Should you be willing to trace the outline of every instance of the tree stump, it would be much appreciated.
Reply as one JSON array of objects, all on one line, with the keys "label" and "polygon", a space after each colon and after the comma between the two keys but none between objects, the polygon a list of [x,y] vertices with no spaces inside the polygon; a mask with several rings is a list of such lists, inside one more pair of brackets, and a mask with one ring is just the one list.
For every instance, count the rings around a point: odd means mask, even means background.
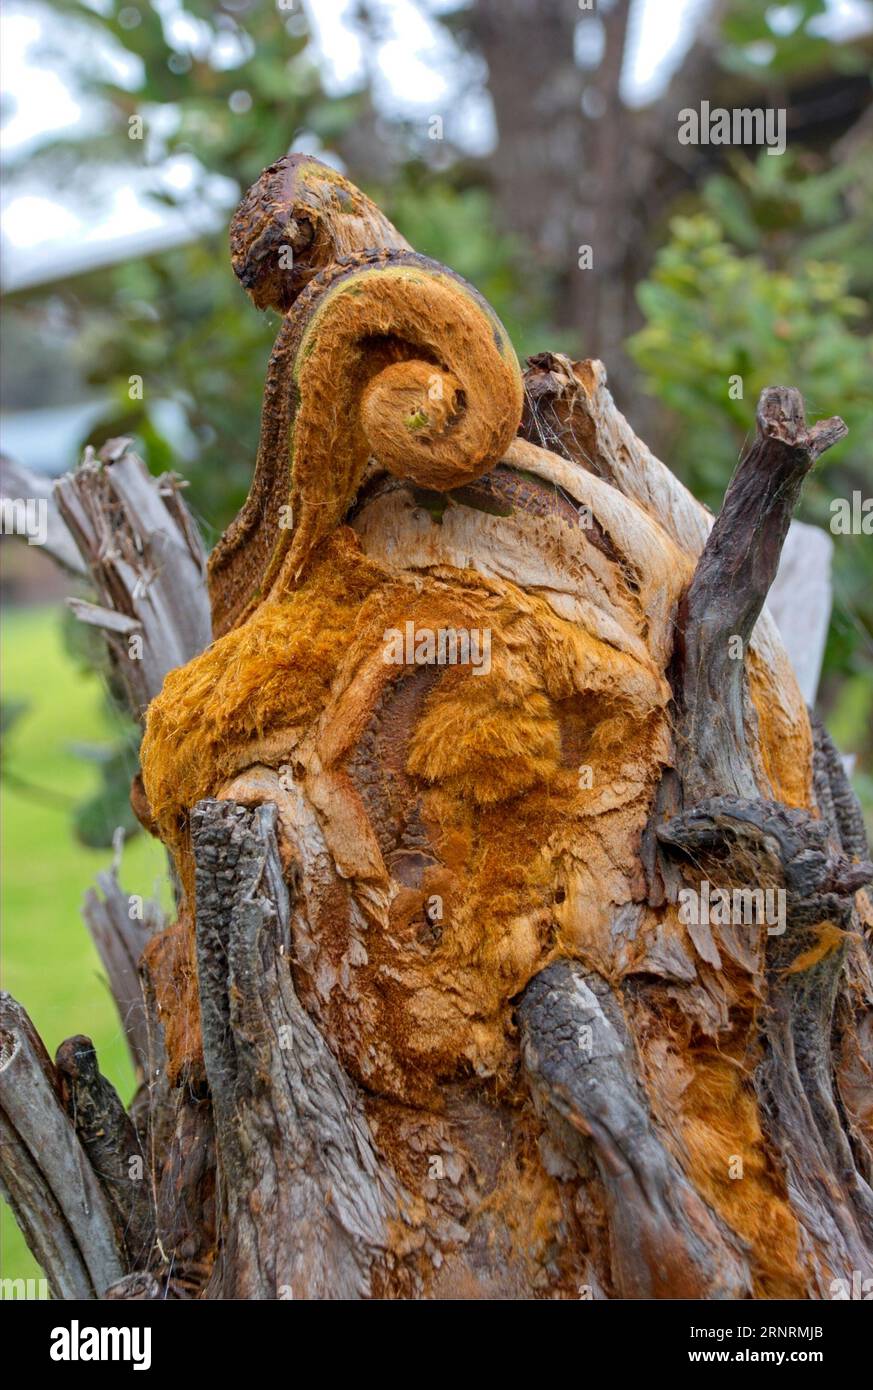
[{"label": "tree stump", "polygon": [[[156,686],[166,640],[157,627],[151,663],[127,681],[135,707],[149,698],[136,811],[170,849],[179,885],[179,920],[152,926],[141,960],[142,1008],[131,1009],[129,968],[115,972],[144,1082],[128,1116],[99,1072],[87,1038],[64,1043],[53,1068],[15,1003],[3,1005],[3,1184],[58,1296],[336,1299],[823,1298],[873,1264],[873,986],[868,853],[860,814],[834,746],[804,704],[765,603],[805,474],[845,430],[837,418],[806,427],[800,395],[780,386],[761,395],[755,436],[714,520],[634,435],[611,401],[602,364],[541,353],[521,376],[503,327],[470,285],[412,251],[360,191],[313,159],[292,155],[266,171],[243,203],[232,228],[233,268],[256,303],[285,315],[268,372],[260,449],[249,501],[209,562],[214,643],[197,653],[203,615],[181,629],[183,663]],[[113,463],[88,494],[106,519]],[[90,1192],[91,1233],[71,1211],[83,1182]],[[185,603],[176,579],[162,588],[164,608]],[[189,536],[175,493],[173,527]]]}]

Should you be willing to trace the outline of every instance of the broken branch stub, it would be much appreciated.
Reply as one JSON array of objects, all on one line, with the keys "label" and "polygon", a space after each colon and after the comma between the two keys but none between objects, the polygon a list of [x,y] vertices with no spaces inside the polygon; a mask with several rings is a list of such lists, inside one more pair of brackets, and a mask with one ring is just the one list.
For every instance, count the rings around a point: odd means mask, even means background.
[{"label": "broken branch stub", "polygon": [[140,978],[140,957],[149,940],[167,924],[158,902],[142,900],[142,917],[131,915],[131,897],[122,889],[119,879],[119,854],[117,853],[110,868],[97,875],[96,886],[87,890],[82,908],[82,915],[106,972],[111,993],[123,1028],[134,1067],[140,1078],[147,1070],[149,1046],[146,1010]]},{"label": "broken branch stub", "polygon": [[201,651],[212,638],[205,575],[206,556],[198,531],[180,496],[181,481],[171,473],[153,477],[124,439],[110,441],[97,457],[89,450],[78,469],[55,482],[58,510],[79,551],[98,598],[97,605],[71,601],[78,618],[103,629],[113,666],[120,678],[135,719],[142,720],[147,705],[161,689],[165,675]]},{"label": "broken branch stub", "polygon": [[56,1055],[56,1067],[63,1106],[73,1122],[78,1138],[111,1204],[119,1240],[127,1253],[126,1267],[136,1269],[146,1267],[153,1246],[155,1229],[147,1157],[133,1124],[114,1088],[100,1071],[94,1046],[89,1037],[76,1036],[61,1043]]},{"label": "broken branch stub", "polygon": [[232,801],[201,801],[192,812],[192,839],[196,860],[197,953],[204,1054],[215,1120],[219,1179],[219,1259],[212,1282],[215,1297],[356,1299],[369,1295],[374,1263],[386,1244],[392,1184],[381,1168],[354,1088],[295,994],[287,951],[290,907],[275,837],[276,809],[272,804],[250,811]]},{"label": "broken branch stub", "polygon": [[742,1298],[750,1292],[750,1272],[739,1243],[703,1203],[657,1130],[637,1068],[620,1001],[607,981],[578,961],[555,960],[530,982],[519,1004],[522,1065],[530,1079],[534,1095],[563,1148],[584,1168],[584,1144],[589,1140],[606,1194],[618,1296],[625,1298]]},{"label": "broken branch stub", "polygon": [[0,994],[0,1185],[34,1254],[45,1271],[51,1289],[58,1299],[97,1299],[127,1271],[126,1257],[114,1210],[79,1141],[73,1122],[61,1104],[59,1078],[25,1010],[7,993]]},{"label": "broken branch stub", "polygon": [[757,439],[738,465],[679,612],[675,662],[678,671],[674,686],[679,714],[677,745],[686,802],[717,793],[747,797],[758,795],[744,728],[744,656],[777,569],[783,543],[804,479],[820,455],[848,432],[837,417],[806,428],[802,396],[792,388],[774,387],[763,391],[757,409]]}]

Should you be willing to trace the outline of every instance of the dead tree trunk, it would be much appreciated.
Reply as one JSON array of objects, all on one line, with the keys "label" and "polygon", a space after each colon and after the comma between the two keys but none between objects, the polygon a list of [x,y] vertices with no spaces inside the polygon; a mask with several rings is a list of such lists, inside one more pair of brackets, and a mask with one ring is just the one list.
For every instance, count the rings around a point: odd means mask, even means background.
[{"label": "dead tree trunk", "polygon": [[[118,512],[117,459],[61,487],[82,559],[98,585],[102,620],[135,708],[150,700],[137,809],[172,852],[180,889],[179,921],[132,937],[115,877],[89,907],[143,1083],[128,1114],[99,1071],[88,1039],[72,1038],[50,1063],[19,1006],[6,998],[0,1023],[0,1172],[6,1194],[60,1298],[823,1298],[873,1264],[871,1093],[873,1025],[868,852],[857,804],[826,732],[808,716],[764,603],[804,476],[844,428],[837,419],[806,428],[798,393],[777,387],[761,396],[756,435],[713,522],[614,410],[601,364],[542,355],[527,370],[523,421],[502,329],[470,288],[402,247],[362,195],[314,161],[280,161],[252,191],[235,229],[235,268],[258,303],[278,302],[287,315],[272,361],[253,498],[212,562],[213,617],[221,638],[197,655],[204,625],[197,544],[175,490],[147,537],[165,616],[187,604],[178,669],[167,674],[168,639],[159,618],[149,664],[124,673],[118,613],[150,634],[136,581],[122,564],[136,517]],[[282,236],[294,243],[294,283],[275,269]],[[141,999],[131,997],[131,955],[140,949]],[[329,412],[318,388],[334,357]],[[482,332],[482,360],[464,356]]]}]

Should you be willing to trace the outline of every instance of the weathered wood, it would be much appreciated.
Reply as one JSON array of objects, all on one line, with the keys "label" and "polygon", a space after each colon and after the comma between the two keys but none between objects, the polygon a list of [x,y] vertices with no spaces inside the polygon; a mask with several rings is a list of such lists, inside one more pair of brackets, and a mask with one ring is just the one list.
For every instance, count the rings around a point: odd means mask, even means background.
[{"label": "weathered wood", "polygon": [[747,745],[744,707],[745,651],[777,570],[782,547],[803,481],[820,455],[848,432],[837,417],[806,428],[802,398],[796,390],[773,387],[763,392],[757,409],[757,437],[735,472],[679,613],[676,661],[681,674],[674,683],[681,718],[677,734],[684,794],[691,801],[719,792],[748,797],[758,794]]},{"label": "weathered wood", "polygon": [[59,513],[78,549],[97,594],[97,605],[72,602],[78,617],[104,630],[112,664],[119,676],[134,715],[141,719],[150,700],[157,694],[168,671],[185,663],[210,642],[211,628],[205,581],[205,552],[197,530],[180,496],[181,481],[172,473],[154,478],[123,438],[106,444],[98,457],[90,450],[77,470],[56,481],[55,492]]},{"label": "weathered wood", "polygon": [[[52,479],[35,473],[5,455],[0,458],[0,499],[5,505],[34,499],[44,504],[46,511],[46,539],[42,548],[67,573],[78,578],[86,578],[87,570],[76,545],[61,515],[53,494]],[[23,535],[19,530],[14,534]]]},{"label": "weathered wood", "polygon": [[[574,362],[562,354],[546,352],[530,357],[525,375],[525,408],[520,431],[524,438],[574,462],[618,489],[657,521],[683,553],[697,561],[704,548],[714,518],[664,462],[654,455],[616,406],[608,386],[605,364],[593,358]],[[792,698],[782,631],[766,607],[759,617],[749,645],[778,672],[787,698]],[[791,596],[779,600],[779,613],[790,634],[797,628],[789,619]],[[818,668],[805,651],[799,666],[807,682]],[[821,602],[816,614],[817,633],[822,630]],[[789,639],[784,641],[793,664],[796,654]],[[817,545],[826,545],[826,534],[817,532]],[[801,684],[806,700],[814,698],[805,683]]]},{"label": "weathered wood", "polygon": [[590,1140],[608,1197],[608,1212],[618,1295],[623,1298],[742,1298],[750,1293],[750,1272],[739,1243],[717,1220],[701,1200],[657,1131],[636,1065],[620,1002],[607,981],[577,961],[557,960],[530,982],[519,1005],[522,1062],[553,1129],[557,1126],[561,1147],[585,1167],[579,1148]]},{"label": "weathered wood", "polygon": [[142,900],[142,918],[131,914],[131,896],[124,892],[119,881],[121,843],[119,839],[111,867],[97,875],[96,886],[87,891],[82,908],[82,915],[103,964],[137,1074],[141,1079],[147,1068],[149,1046],[146,1013],[140,978],[140,958],[147,941],[167,924],[159,903],[149,899]]},{"label": "weathered wood", "polygon": [[214,1265],[216,1238],[216,1162],[213,1115],[208,1095],[192,1095],[189,1088],[170,1088],[162,1073],[154,1081],[151,1093],[149,1148],[156,1177],[156,1252],[152,1267],[172,1298],[201,1295]]},{"label": "weathered wood", "polygon": [[[51,485],[11,466],[4,468],[4,489],[43,500],[48,518],[47,552],[73,575],[90,577],[101,603],[70,600],[77,617],[104,630],[111,658],[136,717],[140,717],[170,668],[185,661],[209,640],[209,613],[205,587],[205,552],[173,476],[153,479],[123,441],[113,441],[97,460],[89,450],[81,470]],[[135,1184],[124,1173],[125,1158],[143,1159],[136,1133],[92,1059],[73,1043],[61,1054],[67,1074],[63,1085],[21,1010],[19,1033],[10,1032],[4,1095],[14,1074],[30,1076],[34,1097],[23,1111],[12,1096],[3,1115],[4,1191],[57,1297],[93,1297],[123,1272],[122,1259],[145,1260],[152,1245],[151,1168],[146,1162]],[[134,1105],[151,1142],[170,1124],[158,1105],[167,1092],[147,1073],[151,1064],[159,1072],[162,1047],[159,1026],[147,1018],[139,976],[139,956],[150,936],[164,924],[158,904],[144,901],[142,921],[130,914],[130,901],[118,882],[119,844],[113,864],[86,896],[83,914],[103,963],[138,1075],[148,1078]],[[65,1095],[81,1131],[81,1149],[54,1092]],[[86,1153],[90,1153],[107,1184],[96,1189]],[[127,642],[132,636],[142,643],[141,657]],[[94,1229],[89,1234],[83,1222],[90,1213]]]},{"label": "weathered wood", "polygon": [[90,1038],[78,1035],[61,1044],[55,1057],[63,1106],[73,1122],[78,1138],[113,1207],[117,1234],[127,1253],[127,1265],[135,1269],[147,1266],[154,1242],[155,1226],[148,1161],[141,1141],[115,1089],[99,1070],[95,1048]]},{"label": "weathered wood", "polygon": [[[704,553],[680,618],[680,633],[691,617],[691,639],[677,655],[673,673],[680,716],[677,729],[678,774],[670,770],[662,782],[653,816],[662,847],[671,841],[680,858],[660,857],[660,874],[647,870],[652,906],[677,897],[683,863],[692,882],[710,873],[716,881],[747,885],[774,882],[790,887],[789,930],[784,940],[769,940],[767,967],[760,949],[734,939],[734,947],[753,969],[765,970],[773,1006],[765,1014],[769,1051],[756,1077],[776,1150],[789,1154],[794,1199],[812,1230],[828,1232],[825,1242],[840,1269],[861,1257],[857,1236],[868,1215],[869,1150],[856,1123],[837,1124],[827,1062],[836,988],[853,1076],[869,1075],[869,967],[859,935],[827,952],[818,936],[825,920],[844,930],[853,924],[853,895],[870,876],[862,818],[834,751],[816,734],[818,803],[833,810],[834,849],[814,844],[820,830],[807,818],[758,801],[756,769],[748,752],[749,704],[743,681],[747,646],[766,651],[771,664],[779,655],[763,602],[775,572],[786,528],[803,477],[818,455],[845,432],[836,419],[806,431],[798,393],[774,390],[762,397],[758,440],[741,465],[708,543],[710,519],[633,433],[611,403],[602,366],[545,354],[532,360],[526,376],[527,402],[523,431],[527,437],[579,463],[617,487],[655,517],[687,554]],[[809,1174],[829,1172],[830,1192],[852,1193],[847,1212],[836,1218],[826,1210],[835,1203]],[[775,822],[784,825],[778,864],[765,851]],[[825,958],[810,974],[795,967],[808,953]],[[644,862],[654,864],[655,844],[648,834],[643,839]],[[744,791],[740,800],[712,800],[712,793]],[[730,636],[740,639],[739,661],[727,648]],[[847,952],[854,953],[853,984],[846,975]]]},{"label": "weathered wood", "polygon": [[712,517],[664,463],[656,457],[617,408],[609,390],[605,365],[596,358],[574,362],[563,354],[545,353],[531,357],[525,376],[525,409],[521,426],[521,435],[543,448],[574,461],[613,486],[657,519],[682,552],[697,556],[704,546]]},{"label": "weathered wood", "polygon": [[821,813],[828,822],[833,838],[850,860],[859,861],[868,858],[869,852],[863,813],[848,776],[842,759],[830,735],[818,716],[811,714],[814,746],[813,760],[816,797]]},{"label": "weathered wood", "polygon": [[[614,410],[602,366],[544,354],[530,368],[523,437],[501,442],[483,475],[423,483],[401,448],[386,460],[365,430],[355,393],[336,415],[343,438],[319,468],[321,376],[291,390],[298,329],[335,276],[368,275],[388,372],[409,352],[385,341],[391,247],[342,267],[335,243],[312,232],[322,200],[342,226],[357,193],[309,161],[271,169],[244,205],[234,264],[256,301],[286,309],[282,378],[274,377],[264,414],[275,490],[251,500],[232,546],[263,550],[287,493],[289,411],[313,417],[299,460],[321,545],[249,596],[230,595],[223,621],[247,620],[169,684],[151,715],[136,813],[174,849],[180,878],[196,898],[145,953],[142,1010],[133,979],[141,929],[125,924],[117,878],[104,884],[111,968],[144,1079],[127,1122],[83,1038],[38,1063],[58,1121],[57,1084],[76,1122],[73,1147],[98,1184],[122,1268],[102,1285],[110,1298],[575,1297],[583,1277],[598,1297],[819,1296],[870,1258],[873,1155],[863,1134],[873,1021],[873,980],[855,895],[871,877],[861,826],[831,747],[816,733],[815,780],[786,776],[778,732],[809,761],[807,713],[764,603],[804,473],[843,429],[837,420],[806,430],[798,394],[777,388],[762,397],[758,435],[714,522]],[[136,712],[154,683],[209,640],[202,616],[182,615],[181,575],[202,583],[202,557],[173,484],[163,492],[117,442],[59,489],[98,593],[79,615],[102,626]],[[437,671],[387,670],[383,632],[390,621],[490,622],[496,666],[486,684]],[[726,885],[774,885],[788,900],[784,932],[681,920],[676,895],[705,874]],[[40,1203],[64,1232],[62,1201],[21,1139],[15,1119],[10,1180],[26,1229]],[[320,492],[342,444],[363,469],[328,516]],[[123,1160],[141,1142],[151,1197],[129,1191]],[[99,1287],[70,1237],[70,1285]],[[750,1158],[744,1192],[725,1178],[727,1159]],[[132,674],[126,645],[143,636],[150,665]],[[287,230],[298,258],[287,276],[274,261]],[[283,703],[289,680],[304,688],[313,690],[291,716]],[[57,1263],[64,1242],[49,1231],[34,1238]],[[765,730],[767,697],[778,703],[782,724]],[[345,362],[324,359],[324,377],[342,381]]]},{"label": "weathered wood", "polygon": [[193,809],[192,836],[197,862],[197,946],[204,1052],[215,1119],[219,1182],[219,1261],[208,1292],[210,1297],[313,1299],[360,1298],[371,1292],[371,1268],[385,1245],[394,1195],[374,1153],[367,1125],[349,1080],[295,995],[288,960],[290,907],[275,839],[275,807],[261,807],[252,812],[231,802],[206,801]]},{"label": "weathered wood", "polygon": [[3,1132],[0,1147],[0,1182],[56,1297],[94,1299],[126,1272],[124,1248],[117,1229],[111,1204],[80,1144],[73,1123],[60,1102],[57,1075],[24,1009],[7,993],[0,994],[0,1114]]},{"label": "weathered wood", "polygon": [[[51,1190],[39,1165],[0,1107],[0,1195],[8,1205],[32,1254],[43,1272],[51,1295],[56,1299],[87,1300],[94,1298],[94,1288],[85,1254],[79,1247],[67,1221],[63,1208]],[[41,1132],[38,1140],[50,1142],[50,1136]]]},{"label": "weathered wood", "polygon": [[107,1289],[104,1295],[104,1301],[162,1301],[170,1297],[176,1297],[180,1295],[168,1293],[167,1285],[151,1274],[138,1272],[127,1275]]},{"label": "weathered wood", "polygon": [[[677,708],[677,765],[685,808],[657,826],[658,840],[677,857],[688,881],[741,887],[772,885],[785,896],[785,927],[756,942],[736,943],[736,958],[766,992],[767,1006],[761,1018],[762,1059],[755,1071],[755,1083],[769,1138],[786,1166],[791,1202],[800,1223],[826,1257],[815,1274],[824,1293],[824,1268],[846,1275],[873,1256],[873,1193],[868,1182],[871,1155],[865,1139],[840,1113],[830,1061],[835,1004],[844,984],[850,937],[859,929],[854,894],[873,880],[860,817],[847,784],[839,778],[834,751],[818,733],[815,778],[823,819],[762,798],[747,736],[745,651],[778,566],[782,546],[803,480],[821,453],[846,433],[842,420],[832,419],[806,429],[802,399],[796,391],[776,387],[761,394],[757,439],[739,464],[679,612],[672,678]],[[863,1003],[846,1000],[849,1013]]]}]

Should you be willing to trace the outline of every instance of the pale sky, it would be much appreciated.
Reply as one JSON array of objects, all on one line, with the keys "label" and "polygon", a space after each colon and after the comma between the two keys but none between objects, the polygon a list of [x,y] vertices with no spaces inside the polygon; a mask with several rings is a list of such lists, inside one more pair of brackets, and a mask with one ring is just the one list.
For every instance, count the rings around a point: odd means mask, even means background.
[{"label": "pale sky", "polygon": [[[212,207],[176,213],[148,204],[134,178],[107,171],[97,214],[71,194],[18,187],[3,199],[4,282],[9,286],[40,279],[61,260],[68,269],[123,252],[124,245],[133,237],[139,250],[153,250],[209,223],[234,201],[238,191],[213,182]],[[3,106],[0,151],[18,156],[64,129],[99,130],[99,109],[78,93],[67,54],[78,37],[68,21],[37,0],[8,0],[0,23]],[[409,0],[376,0],[386,33],[374,58],[375,100],[387,114],[428,115],[447,106],[452,110],[453,138],[475,153],[486,153],[494,136],[488,100],[463,81],[449,38],[425,14],[452,7],[443,0],[431,0],[420,9]],[[642,105],[654,96],[680,61],[707,0],[635,0],[627,65],[622,81],[626,101]],[[355,0],[306,0],[328,90],[336,94],[354,87],[363,75],[364,47],[354,21]],[[870,26],[871,0],[830,0],[832,32],[847,34]],[[154,0],[176,45],[197,51],[198,24],[180,12],[179,0]],[[122,84],[137,87],[136,61],[107,47],[87,56],[91,66],[104,66]],[[194,180],[191,163],[180,157],[147,178],[159,178],[167,189],[183,192]],[[793,27],[795,6],[772,5],[776,21]],[[228,49],[222,58],[231,69],[241,56]],[[277,7],[291,18],[294,6],[277,0]]]}]

